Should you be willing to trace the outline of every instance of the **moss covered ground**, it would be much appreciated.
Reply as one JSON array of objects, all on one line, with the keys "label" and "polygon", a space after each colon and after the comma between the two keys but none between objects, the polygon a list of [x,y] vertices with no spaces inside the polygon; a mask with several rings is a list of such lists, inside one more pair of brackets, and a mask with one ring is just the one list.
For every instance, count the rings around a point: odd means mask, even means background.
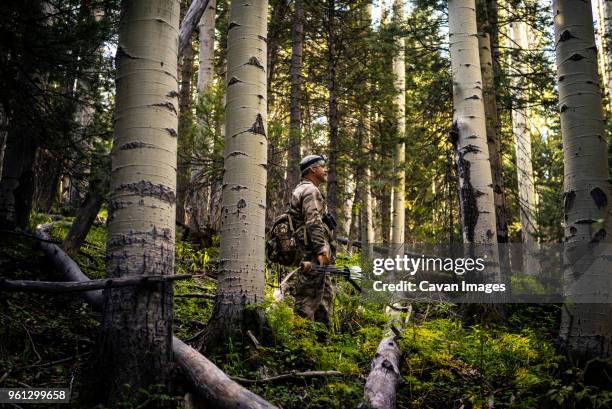
[{"label": "moss covered ground", "polygon": [[[559,305],[508,305],[508,318],[500,322],[467,324],[457,306],[442,304],[415,304],[411,318],[399,341],[403,354],[401,362],[402,382],[398,391],[398,408],[541,408],[601,408],[612,407],[612,391],[605,387],[586,383],[581,369],[570,366],[555,348],[558,323]],[[299,378],[248,386],[251,390],[284,409],[323,408],[355,408],[363,396],[363,385],[386,322],[381,306],[365,302],[345,283],[339,282],[331,329],[308,321],[292,313],[291,297],[281,304],[272,301],[273,284],[269,286],[265,310],[273,335],[272,342],[257,349],[247,348],[228,340],[228,354],[209,357],[231,376],[256,379],[298,371],[340,371],[342,375],[304,379]],[[76,296],[26,293],[0,293],[0,387],[72,387],[74,391],[72,407],[85,407],[79,399],[79,391],[84,382],[84,370],[94,364],[99,316]],[[62,280],[36,247],[36,240],[30,237],[3,233],[0,237],[0,269],[3,277],[17,279]],[[215,280],[202,274],[214,271],[218,247],[199,249],[189,242],[178,242],[177,247],[177,273],[200,274],[196,278],[176,282],[175,295],[215,293]],[[212,302],[208,298],[180,297],[175,298],[175,334],[182,339],[194,338],[203,329],[211,313]],[[106,234],[103,225],[95,225],[76,260],[90,278],[103,277]],[[67,232],[68,226],[60,222],[51,231],[54,240],[61,240]],[[149,399],[172,399],[181,407],[181,397],[149,393]],[[125,408],[136,408],[143,403],[140,399],[126,402]],[[352,262],[355,255],[343,254],[343,262]],[[32,223],[50,222],[45,217],[37,216]],[[269,282],[275,282],[275,274],[268,270]]]}]

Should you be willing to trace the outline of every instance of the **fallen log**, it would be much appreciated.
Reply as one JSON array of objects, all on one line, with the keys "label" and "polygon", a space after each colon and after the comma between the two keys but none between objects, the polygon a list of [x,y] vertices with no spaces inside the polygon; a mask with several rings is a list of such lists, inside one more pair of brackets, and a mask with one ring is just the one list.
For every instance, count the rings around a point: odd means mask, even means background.
[{"label": "fallen log", "polygon": [[[402,308],[394,307],[396,308],[387,308],[387,313],[390,317],[389,329],[378,347],[371,365],[371,370],[366,381],[364,391],[364,401],[357,407],[363,409],[395,409],[396,405],[396,392],[401,379],[401,375],[399,370],[400,364],[401,352],[397,342],[398,334],[398,327],[403,328],[406,323],[401,318]],[[409,319],[411,309],[409,308],[407,315],[406,321]]]},{"label": "fallen log", "polygon": [[220,408],[276,409],[277,407],[269,403],[259,396],[246,389],[228,377],[228,376],[196,350],[175,337],[173,337],[173,349],[176,360],[194,388],[197,395],[209,406],[205,407]]},{"label": "fallen log", "polygon": [[[207,407],[218,409],[234,408],[247,409],[278,409],[277,407],[233,381],[222,371],[218,367],[197,351],[187,345],[177,337],[173,336],[173,352],[176,360],[183,372],[187,377],[199,398],[206,402]],[[47,257],[51,259],[56,268],[72,281],[86,282],[90,280],[80,269],[77,264],[60,249],[57,245],[43,242],[41,248]],[[81,293],[85,300],[97,309],[102,309],[104,301],[101,290],[94,290]],[[42,227],[36,230],[42,235],[46,234]]]},{"label": "fallen log", "polygon": [[274,382],[292,379],[314,378],[318,377],[337,376],[344,376],[343,372],[335,371],[312,371],[300,372],[295,371],[288,373],[260,379],[248,379],[240,377],[232,377],[231,379],[244,385],[250,385]]},{"label": "fallen log", "polygon": [[163,276],[158,276],[127,277],[119,278],[112,278],[92,280],[85,282],[74,281],[68,282],[35,281],[31,280],[12,280],[0,278],[0,291],[40,292],[51,293],[66,293],[88,291],[101,289],[143,285],[165,281],[171,281],[187,279],[192,277],[192,275],[185,275]]}]

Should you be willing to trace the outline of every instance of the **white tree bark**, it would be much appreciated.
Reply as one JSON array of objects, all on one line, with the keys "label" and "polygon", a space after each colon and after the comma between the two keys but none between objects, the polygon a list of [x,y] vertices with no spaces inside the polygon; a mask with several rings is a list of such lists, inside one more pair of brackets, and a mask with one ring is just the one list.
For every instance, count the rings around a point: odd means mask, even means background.
[{"label": "white tree bark", "polygon": [[[396,40],[398,50],[393,59],[393,66],[394,82],[396,94],[394,98],[397,132],[397,142],[394,148],[393,156],[394,166],[393,197],[391,224],[391,242],[395,253],[399,254],[403,254],[402,246],[404,242],[405,218],[405,137],[406,133],[405,116],[405,39],[401,37]],[[394,0],[393,7],[393,18],[392,23],[398,26],[402,25],[404,21],[404,9],[403,0]]]},{"label": "white tree bark", "polygon": [[479,56],[475,6],[474,0],[449,0],[449,27],[451,62],[452,68],[454,113],[453,134],[456,138],[457,160],[460,182],[460,195],[464,242],[478,244],[497,245],[491,170],[486,135],[486,126],[482,92],[482,81]]},{"label": "white tree bark", "polygon": [[199,96],[204,92],[206,92],[212,82],[213,78],[214,49],[216,0],[209,0],[205,10],[199,22],[199,65],[197,85],[197,90]]},{"label": "white tree bark", "polygon": [[[571,298],[577,296],[582,298],[601,295],[609,295],[612,291],[609,263],[610,251],[610,189],[607,154],[608,150],[604,132],[602,101],[597,72],[597,63],[591,6],[589,2],[565,0],[554,0],[553,6],[561,127],[563,139],[564,161],[565,263],[566,294]],[[611,305],[601,302],[596,304],[570,303],[565,305],[559,336],[571,354],[576,358],[585,359],[596,356],[609,357],[612,353],[612,336]]]},{"label": "white tree bark", "polygon": [[603,81],[605,95],[607,96],[608,110],[612,112],[612,24],[612,0],[595,0],[594,3],[596,7],[595,10],[597,22],[597,37],[598,59],[600,71]]},{"label": "white tree bark", "polygon": [[226,94],[226,120],[224,154],[224,173],[222,189],[220,263],[216,303],[209,326],[211,328],[209,342],[226,339],[227,334],[239,332],[246,323],[244,314],[247,306],[262,303],[264,299],[265,229],[267,147],[267,87],[266,66],[267,0],[232,0],[228,38]]},{"label": "white tree bark", "polygon": [[[177,149],[177,57],[179,14],[179,0],[123,0],[116,61],[116,84],[115,135],[112,158],[106,265],[109,278],[136,275],[174,275],[175,218]],[[162,285],[145,291],[134,289],[111,289],[105,291],[105,307],[102,329],[103,370],[108,383],[104,391],[112,407],[126,396],[125,384],[145,388],[151,385],[168,382],[172,356],[172,304],[172,285]]]},{"label": "white tree bark", "polygon": [[529,30],[527,24],[521,21],[516,21],[511,23],[508,48],[514,49],[516,54],[511,58],[511,72],[514,91],[512,114],[512,120],[515,149],[518,186],[519,209],[524,250],[523,255],[523,273],[538,275],[540,270],[539,262],[533,257],[533,253],[537,247],[537,237],[538,225],[536,217],[537,202],[532,160],[530,113],[527,107],[525,107],[527,97],[526,85],[524,79],[530,68],[524,63],[525,53],[529,48]]},{"label": "white tree bark", "polygon": [[[216,0],[209,0],[207,5],[198,24],[199,32],[199,65],[196,89],[199,100],[209,92],[213,81],[214,69],[214,48],[215,32]],[[209,186],[201,186],[202,178],[202,166],[194,163],[191,167],[190,183],[191,187],[186,202],[186,207],[188,226],[191,232],[202,231],[205,226],[210,226],[210,220],[208,220],[208,209],[209,195],[211,190]],[[202,138],[201,134],[197,133],[195,138]],[[194,146],[200,146],[197,142]]]}]

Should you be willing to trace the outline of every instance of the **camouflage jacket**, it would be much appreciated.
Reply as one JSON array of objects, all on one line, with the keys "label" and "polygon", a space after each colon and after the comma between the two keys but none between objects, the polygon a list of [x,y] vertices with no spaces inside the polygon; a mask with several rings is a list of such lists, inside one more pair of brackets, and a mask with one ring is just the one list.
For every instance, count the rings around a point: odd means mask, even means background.
[{"label": "camouflage jacket", "polygon": [[288,213],[292,217],[296,231],[296,238],[300,244],[305,250],[309,257],[325,254],[331,258],[334,256],[333,234],[327,225],[323,222],[323,218],[327,212],[327,207],[325,199],[321,192],[311,181],[304,179],[297,185],[292,194]]}]

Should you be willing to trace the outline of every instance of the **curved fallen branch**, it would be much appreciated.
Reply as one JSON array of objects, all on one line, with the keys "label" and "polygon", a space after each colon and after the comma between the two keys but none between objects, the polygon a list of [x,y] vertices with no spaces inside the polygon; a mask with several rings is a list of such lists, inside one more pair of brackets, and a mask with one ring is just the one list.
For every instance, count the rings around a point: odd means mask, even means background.
[{"label": "curved fallen branch", "polygon": [[[233,408],[248,409],[279,409],[257,395],[251,392],[232,380],[214,364],[205,357],[173,335],[173,351],[176,360],[182,370],[187,377],[198,396],[206,402],[207,407],[219,409]],[[56,245],[42,242],[41,248],[47,257],[52,260],[58,271],[62,272],[69,280],[74,281],[86,282],[90,280],[80,269],[77,264]],[[101,309],[104,301],[101,290],[85,291],[82,295],[86,301],[91,304],[94,308]],[[37,233],[44,235],[44,228],[38,228]]]},{"label": "curved fallen branch", "polygon": [[335,371],[312,371],[300,372],[295,371],[288,373],[260,379],[248,379],[240,377],[232,377],[231,379],[239,383],[246,385],[250,385],[266,383],[293,379],[314,378],[318,377],[337,376],[344,376],[343,372]]},{"label": "curved fallen branch", "polygon": [[58,282],[25,280],[12,280],[0,278],[0,291],[40,292],[53,293],[64,293],[88,291],[101,289],[143,285],[165,281],[171,281],[187,279],[191,278],[191,275],[183,275],[163,276],[158,276],[127,277],[119,278],[112,278],[92,280],[85,282],[74,281],[68,282]]}]

